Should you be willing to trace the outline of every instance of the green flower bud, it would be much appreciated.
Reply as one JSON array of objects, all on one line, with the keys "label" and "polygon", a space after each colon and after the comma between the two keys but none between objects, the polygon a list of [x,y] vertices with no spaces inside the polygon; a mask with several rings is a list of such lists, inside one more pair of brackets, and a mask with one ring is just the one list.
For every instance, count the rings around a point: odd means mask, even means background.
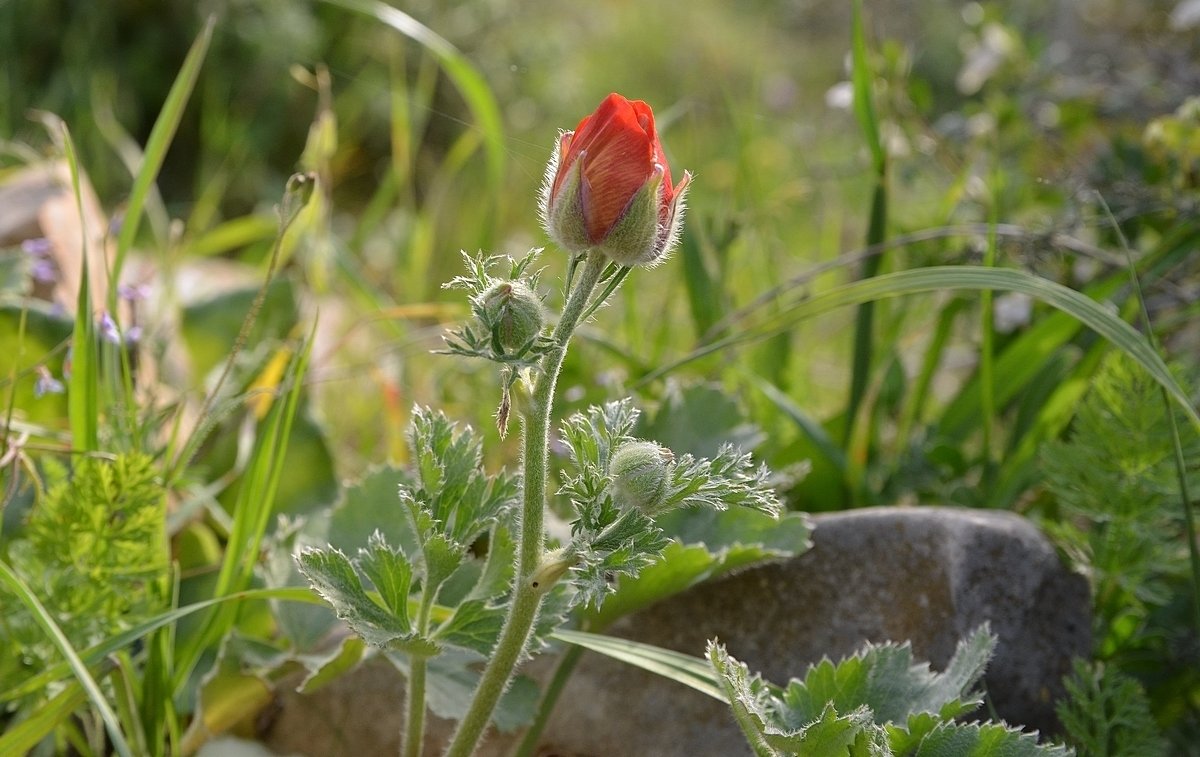
[{"label": "green flower bud", "polygon": [[612,479],[612,494],[617,505],[621,507],[634,507],[648,513],[654,513],[666,498],[671,468],[675,458],[670,450],[656,443],[648,441],[634,441],[622,445],[614,453],[610,461],[609,472]]},{"label": "green flower bud", "polygon": [[479,295],[478,306],[482,312],[480,320],[491,324],[494,338],[505,351],[517,350],[537,337],[542,331],[545,324],[545,315],[541,301],[524,282],[517,280],[497,282]]},{"label": "green flower bud", "polygon": [[578,563],[578,556],[566,548],[560,548],[545,553],[538,565],[531,574],[527,584],[533,591],[543,594],[549,591],[562,577],[569,569]]}]

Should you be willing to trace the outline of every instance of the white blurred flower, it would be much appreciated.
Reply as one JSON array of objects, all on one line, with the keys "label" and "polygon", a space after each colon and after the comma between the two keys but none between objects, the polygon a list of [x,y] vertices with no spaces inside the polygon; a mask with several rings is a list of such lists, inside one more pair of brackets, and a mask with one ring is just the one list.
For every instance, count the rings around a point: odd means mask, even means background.
[{"label": "white blurred flower", "polygon": [[851,82],[847,81],[841,81],[829,88],[825,94],[825,103],[830,109],[849,110],[853,104],[853,86]]},{"label": "white blurred flower", "polygon": [[1032,314],[1033,299],[1030,295],[1020,292],[1006,292],[996,297],[993,302],[993,324],[995,331],[1006,334],[1030,323]]}]

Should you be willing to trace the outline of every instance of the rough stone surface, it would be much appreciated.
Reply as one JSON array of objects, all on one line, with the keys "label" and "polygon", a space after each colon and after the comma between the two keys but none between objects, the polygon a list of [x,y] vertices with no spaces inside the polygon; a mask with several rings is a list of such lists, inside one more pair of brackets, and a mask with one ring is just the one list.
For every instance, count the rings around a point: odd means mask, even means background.
[{"label": "rough stone surface", "polygon": [[[802,675],[807,665],[826,656],[836,659],[854,652],[866,641],[911,641],[915,657],[942,669],[960,638],[987,620],[1000,642],[985,683],[995,712],[1009,722],[1047,731],[1054,728],[1053,705],[1073,656],[1090,653],[1090,605],[1086,581],[1063,566],[1051,545],[1030,522],[1012,513],[944,508],[878,508],[815,516],[814,548],[796,559],[752,569],[692,590],[619,622],[608,632],[700,656],[708,639],[719,638],[734,655],[777,684]],[[589,652],[568,684],[545,736],[542,755],[589,755],[596,757],[750,754],[726,706],[685,687]],[[403,683],[384,661],[377,661],[310,697],[287,696],[269,737],[273,748],[310,755],[395,753],[398,741]],[[499,736],[486,743],[481,755],[504,755],[513,739]],[[434,744],[447,736],[449,724],[434,722],[426,753],[438,754]]]},{"label": "rough stone surface", "polygon": [[[733,655],[778,684],[803,674],[807,665],[826,656],[836,659],[854,652],[866,641],[911,640],[916,660],[929,660],[936,670],[944,667],[960,638],[987,620],[1000,641],[985,682],[996,713],[1008,722],[1046,731],[1055,728],[1053,705],[1073,656],[1090,653],[1090,601],[1086,580],[1064,568],[1050,542],[1028,521],[1013,513],[943,508],[876,508],[817,516],[813,549],[793,560],[758,568],[697,588],[622,621],[609,630],[613,634],[701,656],[708,638],[719,638]],[[547,731],[547,743],[591,755],[731,755],[750,754],[726,707],[695,691],[589,653],[568,685]]]}]

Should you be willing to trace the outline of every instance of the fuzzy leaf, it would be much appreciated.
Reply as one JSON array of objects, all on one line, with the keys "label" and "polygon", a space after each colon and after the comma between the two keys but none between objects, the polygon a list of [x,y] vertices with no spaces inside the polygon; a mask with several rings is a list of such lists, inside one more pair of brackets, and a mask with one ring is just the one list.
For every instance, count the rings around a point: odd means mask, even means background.
[{"label": "fuzzy leaf", "polygon": [[742,453],[731,445],[723,445],[714,459],[710,460],[684,455],[675,465],[665,500],[661,506],[663,510],[679,507],[708,507],[721,510],[734,506],[742,506],[761,511],[770,515],[777,515],[782,507],[769,481],[769,472],[765,465],[754,470],[749,453]]},{"label": "fuzzy leaf", "polygon": [[571,572],[571,582],[577,590],[576,602],[599,609],[605,597],[614,590],[610,580],[617,575],[635,576],[643,568],[658,558],[669,542],[650,518],[638,510],[614,511],[616,517],[601,530],[580,532],[572,543],[580,562]]},{"label": "fuzzy leaf", "polygon": [[413,570],[411,565],[403,553],[388,546],[380,532],[376,531],[369,539],[367,548],[359,550],[358,564],[364,575],[372,582],[379,593],[386,609],[391,612],[401,626],[409,627],[408,603]]},{"label": "fuzzy leaf", "polygon": [[752,676],[746,665],[731,657],[723,647],[711,640],[708,646],[708,657],[738,723],[756,755],[767,757],[801,754],[817,757],[847,757],[850,747],[864,730],[874,727],[869,709],[864,707],[856,709],[845,716],[839,716],[832,704],[826,705],[818,717],[797,728],[781,728],[777,719],[778,703],[769,686],[756,674]]},{"label": "fuzzy leaf", "polygon": [[458,605],[451,617],[440,625],[434,637],[437,641],[449,646],[453,646],[478,653],[482,656],[487,656],[493,649],[502,627],[506,610],[501,606],[490,605],[480,600],[468,600]]},{"label": "fuzzy leaf", "polygon": [[898,757],[945,757],[951,755],[958,757],[1067,757],[1073,753],[1063,746],[1039,744],[1036,736],[998,723],[958,723],[950,721],[942,723],[927,734],[913,751],[895,752]]},{"label": "fuzzy leaf", "polygon": [[[460,429],[442,414],[415,407],[409,433],[409,442],[417,469],[417,480],[412,486],[401,486],[400,497],[408,510],[421,541],[432,584],[441,583],[453,569],[471,544],[506,515],[516,503],[518,492],[517,479],[502,472],[491,479],[483,469],[481,440],[469,427]],[[453,554],[455,566],[449,566]]]},{"label": "fuzzy leaf", "polygon": [[340,550],[308,548],[297,555],[298,566],[320,596],[332,605],[335,611],[360,637],[373,646],[403,650],[415,654],[429,655],[437,652],[437,646],[418,636],[412,629],[407,617],[398,617],[374,601],[364,589],[359,575],[350,561]]},{"label": "fuzzy leaf", "polygon": [[346,488],[342,503],[334,508],[329,520],[327,539],[330,545],[350,553],[365,543],[376,530],[383,534],[389,544],[395,545],[407,555],[417,556],[420,552],[420,543],[410,518],[404,517],[398,506],[397,492],[409,490],[415,484],[411,474],[404,470],[392,467],[379,467],[371,470],[360,480]]},{"label": "fuzzy leaf", "polygon": [[913,712],[939,712],[948,707],[956,714],[969,708],[966,703],[977,698],[971,689],[982,675],[995,644],[995,637],[989,634],[986,623],[958,644],[955,655],[942,673],[933,673],[927,664],[914,664],[909,644],[868,645],[865,650],[836,664],[826,660],[811,668],[803,681],[793,679],[784,692],[785,720],[796,726],[816,718],[827,704],[832,703],[839,712],[847,712],[862,705],[872,709],[876,723],[903,722]]}]

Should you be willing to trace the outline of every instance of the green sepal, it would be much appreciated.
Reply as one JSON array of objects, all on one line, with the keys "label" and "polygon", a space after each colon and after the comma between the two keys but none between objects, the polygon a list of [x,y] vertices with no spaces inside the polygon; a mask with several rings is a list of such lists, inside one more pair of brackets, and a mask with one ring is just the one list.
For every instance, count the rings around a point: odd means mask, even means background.
[{"label": "green sepal", "polygon": [[551,197],[546,220],[548,232],[560,246],[569,252],[576,253],[584,252],[594,246],[589,238],[582,200],[582,169],[583,157],[581,153],[568,170],[567,175],[557,194]]},{"label": "green sepal", "polygon": [[660,230],[659,224],[660,194],[664,175],[660,167],[634,195],[623,213],[599,245],[602,250],[611,260],[627,267],[655,262],[662,252],[659,248]]}]

